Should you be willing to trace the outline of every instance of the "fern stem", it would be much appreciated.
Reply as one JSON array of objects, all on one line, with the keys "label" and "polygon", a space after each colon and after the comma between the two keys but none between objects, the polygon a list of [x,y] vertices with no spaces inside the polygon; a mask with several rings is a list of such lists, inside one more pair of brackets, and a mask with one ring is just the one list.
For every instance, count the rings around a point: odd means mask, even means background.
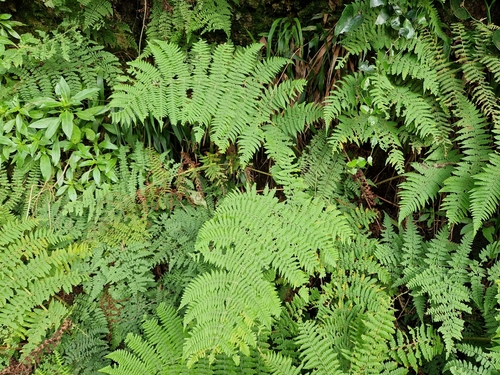
[{"label": "fern stem", "polygon": [[141,50],[142,40],[144,31],[146,26],[145,19],[146,21],[147,9],[147,0],[144,0],[144,9],[143,22],[139,39],[138,52],[140,56]]},{"label": "fern stem", "polygon": [[266,175],[272,177],[272,174],[271,174],[267,172],[262,171],[249,167],[246,168],[252,171]]},{"label": "fern stem", "polygon": [[400,175],[396,175],[398,176],[394,176],[386,179],[379,182],[376,182],[375,184],[378,188],[378,185],[386,183],[397,179],[401,177]]}]

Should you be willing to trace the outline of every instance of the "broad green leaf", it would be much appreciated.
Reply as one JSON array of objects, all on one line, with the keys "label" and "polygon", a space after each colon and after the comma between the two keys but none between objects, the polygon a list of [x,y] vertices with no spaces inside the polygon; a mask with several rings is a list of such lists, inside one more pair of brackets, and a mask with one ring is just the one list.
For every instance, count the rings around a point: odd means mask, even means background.
[{"label": "broad green leaf", "polygon": [[65,193],[68,188],[68,185],[64,185],[62,186],[57,190],[56,195],[56,196],[60,196]]},{"label": "broad green leaf", "polygon": [[401,28],[401,19],[399,15],[395,16],[390,20],[390,24],[393,29],[398,30]]},{"label": "broad green leaf", "polygon": [[75,125],[73,125],[73,132],[70,141],[75,144],[77,144],[81,142],[82,137],[82,133],[79,127]]},{"label": "broad green leaf", "polygon": [[71,137],[73,133],[73,122],[74,116],[73,112],[65,111],[60,114],[60,118],[62,123],[62,129],[67,138],[67,139],[71,139]]},{"label": "broad green leaf", "polygon": [[29,125],[29,128],[42,129],[48,128],[55,123],[59,125],[60,119],[59,117],[47,117],[42,119],[41,119],[34,122]]},{"label": "broad green leaf", "polygon": [[99,187],[101,180],[101,173],[99,169],[98,168],[94,168],[92,172],[94,181],[95,181],[96,185],[98,185]]},{"label": "broad green leaf", "polygon": [[13,129],[14,125],[17,125],[17,117],[16,115],[16,119],[12,119],[3,124],[3,132],[4,134],[8,133]]},{"label": "broad green leaf", "polygon": [[493,42],[496,47],[500,50],[500,29],[497,29],[493,34]]},{"label": "broad green leaf", "polygon": [[91,166],[96,164],[95,160],[91,159],[87,160],[86,160],[80,163],[79,164],[80,169],[82,167],[84,167]]},{"label": "broad green leaf", "polygon": [[105,175],[107,177],[113,182],[117,182],[118,180],[118,179],[114,171],[112,170],[113,171],[106,172]]},{"label": "broad green leaf", "polygon": [[60,140],[56,139],[53,144],[50,152],[53,166],[58,164],[60,160],[61,152],[59,141]]},{"label": "broad green leaf", "polygon": [[1,135],[0,136],[0,144],[2,145],[11,146],[15,146],[15,143],[9,138],[5,136]]},{"label": "broad green leaf", "polygon": [[411,39],[415,35],[415,31],[412,24],[410,20],[406,19],[404,20],[403,26],[399,31],[399,35],[406,37],[407,39]]},{"label": "broad green leaf", "polygon": [[68,196],[71,201],[75,201],[77,198],[77,194],[75,189],[74,186],[70,185],[68,188]]},{"label": "broad green leaf", "polygon": [[32,104],[40,108],[54,108],[59,107],[63,104],[61,102],[56,100],[52,98],[40,98],[29,102]]},{"label": "broad green leaf", "polygon": [[6,160],[10,158],[10,154],[17,150],[15,146],[11,147],[3,147],[2,150],[2,154]]},{"label": "broad green leaf", "polygon": [[52,139],[54,135],[55,135],[59,128],[60,122],[60,118],[55,118],[58,120],[56,121],[52,121],[47,128],[46,132],[45,133],[45,137],[48,139]]},{"label": "broad green leaf", "polygon": [[50,178],[52,174],[52,165],[49,156],[43,153],[40,159],[40,170],[44,179],[46,183]]},{"label": "broad green leaf", "polygon": [[[16,117],[16,129],[19,129],[19,132],[21,128],[22,129],[25,127],[23,118],[24,117],[19,114],[17,114]],[[5,132],[6,133],[13,129],[9,127],[3,131]],[[10,130],[6,130],[9,128],[10,128]]]},{"label": "broad green leaf", "polygon": [[382,25],[386,23],[390,17],[391,16],[387,8],[388,7],[383,7],[380,11],[380,12],[375,22],[376,25]]},{"label": "broad green leaf", "polygon": [[465,1],[461,0],[451,0],[450,4],[453,12],[456,17],[461,20],[466,20],[471,17],[470,14],[464,6]]},{"label": "broad green leaf", "polygon": [[32,110],[27,114],[33,119],[41,119],[45,114],[45,112],[40,110]]},{"label": "broad green leaf", "polygon": [[89,170],[85,172],[84,172],[80,178],[79,180],[82,184],[86,184],[89,180],[90,173],[91,171]]},{"label": "broad green leaf", "polygon": [[15,43],[11,41],[8,37],[4,36],[1,36],[0,34],[0,45],[15,45]]},{"label": "broad green leaf", "polygon": [[107,112],[108,108],[104,106],[98,106],[94,107],[91,107],[81,111],[75,112],[76,116],[84,120],[89,121],[93,121],[95,118],[95,116],[103,113]]},{"label": "broad green leaf", "polygon": [[11,28],[7,28],[8,33],[13,37],[17,39],[21,39],[20,35],[13,29]]},{"label": "broad green leaf", "polygon": [[346,33],[360,26],[364,19],[362,14],[354,15],[354,11],[353,6],[349,3],[344,10],[335,28],[335,37],[341,34]]},{"label": "broad green leaf", "polygon": [[70,96],[70,88],[69,86],[63,77],[61,77],[61,78],[55,89],[56,94],[61,96],[66,102],[69,102]]},{"label": "broad green leaf", "polygon": [[91,98],[95,93],[99,91],[99,88],[96,87],[94,88],[85,89],[81,91],[74,95],[71,99],[73,101],[79,102],[85,99]]},{"label": "broad green leaf", "polygon": [[105,173],[108,173],[112,171],[115,166],[117,162],[117,158],[115,157],[116,158],[111,158],[111,159],[106,161],[105,169]]},{"label": "broad green leaf", "polygon": [[90,141],[94,141],[95,137],[96,139],[96,135],[95,133],[92,129],[88,128],[84,128],[83,130],[85,134],[86,139]]},{"label": "broad green leaf", "polygon": [[100,143],[99,144],[99,148],[104,149],[106,149],[115,150],[119,148],[114,144],[111,142],[107,140],[105,140]]},{"label": "broad green leaf", "polygon": [[377,7],[381,6],[386,5],[386,1],[384,0],[370,0],[370,7],[374,8]]}]

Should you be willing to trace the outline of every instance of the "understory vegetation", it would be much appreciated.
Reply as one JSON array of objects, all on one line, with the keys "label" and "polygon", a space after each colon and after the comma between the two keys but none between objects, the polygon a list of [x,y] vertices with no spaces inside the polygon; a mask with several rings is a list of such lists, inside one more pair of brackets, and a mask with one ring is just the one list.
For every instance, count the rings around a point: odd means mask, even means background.
[{"label": "understory vegetation", "polygon": [[252,35],[257,42],[242,46],[232,41],[232,25],[240,15],[237,0],[140,0],[140,29],[135,33],[120,14],[120,2],[112,0],[45,0],[35,2],[52,18],[48,25],[24,25],[11,13],[0,13],[0,374],[276,374],[392,374],[500,374],[500,28],[492,22],[494,1],[483,3],[483,15],[459,1],[357,0],[304,21],[292,16],[275,20],[264,35]]}]

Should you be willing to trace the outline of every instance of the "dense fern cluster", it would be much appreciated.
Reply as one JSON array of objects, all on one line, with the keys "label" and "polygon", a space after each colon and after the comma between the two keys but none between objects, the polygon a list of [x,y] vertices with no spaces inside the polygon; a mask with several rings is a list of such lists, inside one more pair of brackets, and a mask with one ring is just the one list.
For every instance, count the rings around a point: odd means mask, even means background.
[{"label": "dense fern cluster", "polygon": [[100,45],[88,39],[80,32],[73,28],[65,30],[43,33],[38,38],[31,35],[25,35],[17,45],[15,49],[10,49],[2,57],[2,66],[0,70],[3,80],[7,80],[8,84],[4,86],[0,92],[1,99],[12,96],[13,91],[17,93],[22,101],[28,101],[35,98],[48,97],[52,95],[54,87],[61,77],[65,78],[74,93],[86,88],[96,87],[98,79],[103,80],[109,84],[113,84],[120,71],[118,59]]},{"label": "dense fern cluster", "polygon": [[331,53],[334,58],[328,74],[335,81],[323,104],[306,101],[306,80],[286,77],[297,53],[278,48],[287,58],[263,54],[264,45],[235,46],[230,42],[233,4],[225,0],[143,1],[135,17],[140,21],[134,57],[121,61],[104,46],[121,46],[105,41],[124,37],[119,3],[111,0],[54,0],[42,2],[65,21],[57,31],[18,34],[8,14],[0,18],[0,374],[241,374],[497,374],[500,369],[499,341],[500,219],[500,129],[499,125],[500,29],[476,20],[443,25],[447,6],[430,1],[355,1],[346,6],[334,28],[315,27],[316,39],[308,41],[298,34],[292,40],[313,51],[319,41],[326,41],[318,54]]}]

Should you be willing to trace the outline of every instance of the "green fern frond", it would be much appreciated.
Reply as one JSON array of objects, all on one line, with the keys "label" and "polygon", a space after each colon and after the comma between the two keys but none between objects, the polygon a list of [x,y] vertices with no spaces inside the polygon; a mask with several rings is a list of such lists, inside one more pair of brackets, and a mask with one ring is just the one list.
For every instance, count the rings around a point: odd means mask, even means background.
[{"label": "green fern frond", "polygon": [[373,81],[370,92],[373,98],[374,105],[380,110],[388,116],[390,116],[390,109],[393,108],[397,116],[403,117],[407,128],[424,140],[431,138],[433,143],[442,144],[448,141],[447,134],[448,130],[445,124],[437,124],[434,113],[437,109],[433,101],[414,91],[406,85],[400,86],[393,83],[383,74],[377,74],[372,79]]},{"label": "green fern frond", "polygon": [[2,226],[0,232],[0,261],[3,266],[3,276],[0,280],[0,326],[9,331],[8,335],[2,337],[3,344],[9,347],[16,345],[21,340],[27,339],[28,343],[22,355],[28,355],[31,350],[41,343],[47,333],[47,329],[55,327],[62,321],[67,312],[66,308],[58,302],[53,302],[52,297],[63,289],[68,294],[74,285],[80,284],[86,278],[83,274],[73,270],[72,265],[88,254],[88,245],[84,243],[77,245],[73,244],[62,246],[68,239],[41,228],[36,228],[37,222],[33,220],[27,220],[22,222],[10,221]]},{"label": "green fern frond", "polygon": [[313,321],[306,321],[306,322],[299,324],[300,333],[296,340],[297,343],[300,347],[303,366],[304,369],[315,369],[314,373],[320,375],[341,375],[345,373],[340,370],[340,363],[337,358],[338,354],[333,351],[331,347],[331,342],[326,334],[319,331]]},{"label": "green fern frond", "polygon": [[120,349],[106,356],[118,364],[107,366],[99,371],[116,375],[125,374],[129,375],[190,374],[222,375],[229,373],[269,373],[262,360],[256,354],[248,360],[243,360],[236,366],[232,358],[218,355],[216,364],[210,365],[206,359],[199,361],[188,368],[182,358],[182,347],[187,334],[183,329],[181,319],[173,308],[163,303],[157,307],[157,314],[160,321],[155,318],[143,322],[144,336],[129,334],[126,340],[128,350]]},{"label": "green fern frond", "polygon": [[292,359],[287,357],[282,356],[280,353],[272,352],[266,352],[262,354],[263,359],[266,364],[271,370],[273,375],[299,375],[302,373],[301,370],[302,367],[295,367],[292,363]]},{"label": "green fern frond", "polygon": [[302,155],[299,161],[300,168],[302,177],[314,196],[321,197],[325,199],[330,199],[342,191],[342,185],[345,168],[345,156],[340,153],[333,153],[333,149],[327,141],[325,133],[321,132],[314,136],[307,149]]},{"label": "green fern frond", "polygon": [[111,2],[108,0],[79,0],[78,2],[84,7],[83,16],[84,20],[83,25],[83,30],[90,28],[98,30],[102,27],[106,19],[113,15],[113,8]]},{"label": "green fern frond", "polygon": [[423,163],[411,163],[416,172],[410,172],[406,174],[407,179],[399,185],[401,189],[399,195],[401,199],[400,204],[400,210],[398,220],[399,224],[407,217],[413,213],[426,206],[429,201],[434,201],[440,190],[444,186],[445,180],[449,178],[454,168],[454,163],[458,161],[458,156],[454,153],[450,153],[447,157],[440,160],[433,160],[429,158]]},{"label": "green fern frond", "polygon": [[328,130],[328,128],[333,120],[339,118],[340,114],[345,112],[347,113],[353,111],[357,106],[357,96],[358,94],[357,89],[360,85],[363,75],[356,73],[345,76],[340,82],[335,84],[333,89],[325,100],[325,103],[323,116]]},{"label": "green fern frond", "polygon": [[189,45],[195,38],[208,32],[219,31],[223,31],[229,39],[231,31],[231,6],[227,0],[198,0],[192,3],[186,2],[182,0],[171,0],[167,4],[159,0],[155,0],[152,4],[150,21],[146,30],[146,34],[149,41],[154,40],[162,40],[175,43],[179,45]]},{"label": "green fern frond", "polygon": [[440,90],[437,73],[430,65],[430,60],[424,61],[419,60],[416,55],[408,54],[398,54],[391,57],[390,61],[389,71],[394,75],[400,75],[403,80],[407,80],[407,77],[417,80],[422,81],[423,85],[424,94],[427,90],[435,96],[440,96]]},{"label": "green fern frond", "polygon": [[[465,271],[469,265],[469,256],[472,242],[471,237],[464,237],[459,247],[448,241],[449,231],[442,230],[435,239],[428,244],[426,251],[425,268],[419,267],[420,271],[415,273],[407,285],[414,295],[427,295],[429,304],[428,311],[435,322],[443,322],[438,331],[442,334],[447,353],[451,353],[454,349],[455,345],[462,337],[462,333],[465,323],[461,316],[462,312],[471,313],[471,307],[467,304],[470,300],[469,277]],[[457,258],[457,263],[453,264],[451,260]]]},{"label": "green fern frond", "polygon": [[491,154],[489,164],[483,168],[481,172],[473,176],[474,182],[474,187],[471,192],[471,209],[473,217],[474,227],[475,231],[479,230],[483,222],[490,218],[493,213],[498,210],[498,203],[500,200],[500,154]]},{"label": "green fern frond", "polygon": [[472,103],[464,98],[458,97],[457,99],[461,109],[458,115],[462,118],[456,123],[459,127],[457,140],[460,144],[463,154],[462,159],[458,164],[450,178],[445,181],[441,192],[450,193],[443,199],[442,208],[446,211],[448,219],[453,223],[457,223],[465,217],[470,208],[470,192],[474,186],[473,176],[480,172],[485,162],[489,161],[490,147],[491,139],[485,128],[484,119]]},{"label": "green fern frond", "polygon": [[[248,163],[253,155],[269,137],[270,133],[265,134],[262,130],[266,124],[274,124],[291,139],[307,125],[317,120],[320,115],[320,108],[313,104],[291,104],[304,87],[305,80],[289,80],[276,85],[271,84],[274,74],[286,63],[286,59],[274,59],[261,63],[258,56],[262,45],[254,44],[248,47],[236,49],[232,45],[226,44],[220,45],[211,50],[206,42],[200,41],[193,46],[190,54],[181,51],[177,45],[161,41],[150,42],[150,52],[155,60],[155,66],[141,59],[130,63],[130,84],[116,85],[110,106],[116,110],[112,114],[114,120],[128,127],[133,123],[142,122],[151,115],[160,124],[160,128],[169,123],[173,126],[191,126],[195,141],[200,143],[205,135],[209,135],[220,151],[225,152],[232,143],[237,145],[242,164]],[[284,150],[288,158],[289,151]]]},{"label": "green fern frond", "polygon": [[[326,207],[320,201],[302,200],[279,203],[271,191],[259,196],[254,190],[244,194],[234,192],[228,195],[219,206],[213,219],[205,223],[199,232],[196,247],[201,252],[205,261],[215,265],[222,270],[199,276],[187,288],[180,306],[188,306],[184,325],[197,321],[187,342],[183,352],[190,365],[208,354],[213,360],[220,351],[231,357],[236,356],[238,350],[248,355],[251,347],[256,345],[257,335],[254,329],[268,327],[281,313],[280,301],[273,286],[264,279],[263,271],[270,269],[277,273],[292,286],[298,287],[307,283],[310,274],[317,273],[324,274],[324,267],[334,267],[337,256],[337,241],[346,243],[352,234],[346,221],[334,207]],[[273,228],[273,233],[268,232],[268,228]],[[224,321],[221,325],[221,315]]]},{"label": "green fern frond", "polygon": [[71,375],[71,369],[63,363],[63,359],[60,353],[56,350],[50,357],[50,361],[48,360],[44,360],[40,367],[38,367],[34,373],[34,375]]},{"label": "green fern frond", "polygon": [[257,274],[250,264],[241,263],[240,269],[227,272],[219,272],[215,271],[209,274],[203,274],[190,283],[186,289],[182,299],[181,307],[188,305],[184,321],[185,326],[192,322],[196,322],[195,326],[190,330],[190,335],[184,345],[184,356],[189,367],[208,354],[211,363],[217,354],[222,353],[239,363],[238,350],[248,356],[257,343],[257,331],[269,327],[273,318],[279,316],[281,311],[279,298],[272,285]]},{"label": "green fern frond", "polygon": [[498,358],[491,352],[486,352],[480,347],[467,344],[459,344],[457,347],[458,351],[464,354],[468,357],[472,359],[472,361],[467,361],[463,359],[455,358],[447,362],[444,371],[449,371],[454,375],[470,374],[485,375],[494,374],[498,373],[498,367],[500,364]]},{"label": "green fern frond", "polygon": [[401,363],[408,368],[412,368],[417,372],[419,368],[426,361],[430,362],[434,358],[442,353],[444,348],[439,335],[435,331],[432,326],[423,324],[415,329],[411,328],[408,336],[401,331],[397,330],[397,335],[395,340],[391,345],[392,352],[391,355],[397,362]]}]

